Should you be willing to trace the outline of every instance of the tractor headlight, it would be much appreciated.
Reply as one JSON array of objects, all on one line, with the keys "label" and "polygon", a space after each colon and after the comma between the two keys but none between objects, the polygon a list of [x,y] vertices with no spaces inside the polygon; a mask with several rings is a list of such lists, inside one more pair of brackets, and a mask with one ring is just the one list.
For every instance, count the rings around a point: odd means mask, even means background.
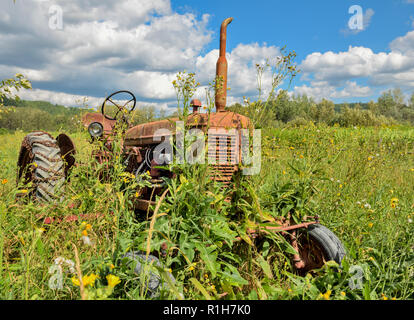
[{"label": "tractor headlight", "polygon": [[98,138],[102,136],[103,134],[103,127],[101,123],[98,122],[94,122],[89,125],[88,130],[90,134],[93,138]]}]

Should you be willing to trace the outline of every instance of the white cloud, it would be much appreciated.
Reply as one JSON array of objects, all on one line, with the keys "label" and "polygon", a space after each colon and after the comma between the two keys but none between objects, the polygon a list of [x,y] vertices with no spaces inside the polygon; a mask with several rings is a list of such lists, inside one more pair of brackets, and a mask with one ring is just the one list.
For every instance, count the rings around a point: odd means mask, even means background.
[{"label": "white cloud", "polygon": [[[0,77],[6,78],[18,72],[27,75],[37,88],[72,94],[88,94],[94,96],[103,96],[116,89],[126,87],[144,98],[159,99],[171,98],[173,91],[166,84],[178,70],[193,67],[200,52],[211,39],[211,31],[207,30],[209,15],[204,15],[199,19],[191,13],[180,14],[172,12],[169,0],[146,1],[142,0],[121,0],[116,2],[107,0],[71,1],[54,1],[31,1],[23,3],[19,0],[15,5],[10,1],[0,3],[0,40],[2,47],[0,54]],[[53,30],[48,27],[49,15],[48,7],[54,3],[62,6],[64,26],[63,30]]]},{"label": "white cloud", "polygon": [[[47,101],[53,104],[56,104],[70,106],[85,107],[92,108],[100,110],[101,105],[104,101],[104,98],[100,98],[89,96],[76,95],[66,94],[68,93],[50,91],[46,90],[35,89],[33,90],[23,90],[18,93],[19,97],[23,99],[31,100],[36,101]],[[136,108],[147,106],[154,106],[156,110],[167,109],[173,107],[174,101],[156,103],[152,102],[142,101],[137,100]]]},{"label": "white cloud", "polygon": [[[226,58],[228,62],[228,86],[231,90],[227,93],[230,99],[232,95],[236,97],[257,95],[257,79],[256,64],[264,64],[267,58],[275,60],[280,54],[280,49],[274,46],[260,45],[256,42],[251,44],[240,44],[230,52],[228,52]],[[211,51],[204,56],[197,57],[196,66],[197,74],[200,80],[204,82],[214,79],[216,71],[216,64],[219,53],[217,49]],[[271,75],[269,71],[263,74],[263,89],[265,94],[269,91],[271,84]],[[228,104],[231,102],[228,98]]]},{"label": "white cloud", "polygon": [[[0,41],[2,45],[0,52],[0,78],[7,78],[20,71],[32,81],[35,90],[24,93],[23,98],[37,100],[41,99],[62,104],[77,104],[73,101],[86,97],[95,102],[114,91],[124,89],[132,91],[142,101],[157,101],[162,104],[171,104],[175,99],[175,92],[171,84],[177,73],[184,70],[196,73],[197,80],[206,85],[215,78],[215,71],[218,54],[217,49],[201,54],[212,38],[213,32],[207,28],[209,15],[205,14],[198,17],[191,13],[178,13],[173,11],[169,0],[121,0],[117,1],[103,0],[73,1],[53,0],[37,1],[31,0],[26,2],[17,1],[15,5],[10,1],[0,3]],[[228,102],[233,101],[242,95],[256,94],[256,76],[255,63],[263,63],[266,58],[275,58],[279,53],[278,47],[254,44],[240,44],[228,53],[229,71],[228,85],[231,89],[228,94]],[[63,14],[63,30],[53,30],[49,28],[49,8],[52,4],[61,6]],[[200,89],[198,95],[204,97],[204,90]],[[264,80],[269,80],[269,75],[265,73]]]},{"label": "white cloud", "polygon": [[[312,85],[312,87],[305,86],[300,90],[310,90],[324,92],[331,96],[336,96],[329,90],[335,87],[339,87],[343,86],[350,81],[356,81],[362,79],[366,79],[369,86],[373,89],[377,87],[400,87],[404,90],[414,90],[414,30],[405,35],[396,39],[390,43],[390,52],[382,52],[374,53],[370,48],[350,46],[348,50],[344,52],[334,52],[330,51],[324,53],[316,52],[309,55],[302,61],[300,68],[303,72],[302,77],[303,80],[313,81],[313,83],[321,82],[325,82],[328,87],[324,90],[316,86]],[[347,92],[355,92],[365,97],[364,91],[354,89],[347,91],[337,95],[347,96]]]},{"label": "white cloud", "polygon": [[[0,3],[0,78],[8,78],[19,71],[33,81],[35,90],[24,93],[24,98],[37,100],[41,99],[62,104],[71,104],[85,96],[96,103],[114,91],[124,89],[134,92],[139,101],[152,101],[159,106],[174,106],[175,93],[171,83],[177,73],[184,70],[196,73],[196,79],[203,84],[195,96],[205,102],[205,87],[215,76],[218,48],[204,53],[205,48],[213,39],[213,31],[208,29],[209,15],[197,16],[191,13],[177,13],[171,7],[170,0],[123,0],[115,1],[105,0],[71,1],[55,0],[37,1],[17,1],[14,6],[11,0]],[[390,51],[374,53],[371,48],[350,46],[345,52],[315,52],[307,56],[300,65],[304,83],[295,87],[295,92],[306,93],[315,97],[339,98],[366,97],[372,94],[376,87],[387,86],[399,86],[409,89],[414,89],[414,30],[390,43]],[[227,53],[228,68],[228,104],[242,100],[243,96],[255,98],[257,94],[256,63],[264,63],[267,58],[276,58],[280,53],[279,48],[265,44],[251,43],[238,45]],[[50,16],[48,10],[51,4],[61,5],[63,14],[63,30],[51,30],[48,25]],[[366,9],[364,20],[364,30],[371,24],[374,13],[373,9]],[[267,72],[263,77],[265,95],[270,87],[271,75]],[[367,85],[359,84],[362,77]]]},{"label": "white cloud", "polygon": [[293,89],[295,93],[301,95],[305,94],[306,95],[312,97],[317,101],[324,99],[322,98],[332,99],[355,98],[368,97],[372,95],[373,91],[370,87],[366,86],[359,86],[356,82],[347,80],[343,88],[339,88],[336,86],[331,85],[326,81],[313,81],[310,86],[307,85],[297,86]]}]

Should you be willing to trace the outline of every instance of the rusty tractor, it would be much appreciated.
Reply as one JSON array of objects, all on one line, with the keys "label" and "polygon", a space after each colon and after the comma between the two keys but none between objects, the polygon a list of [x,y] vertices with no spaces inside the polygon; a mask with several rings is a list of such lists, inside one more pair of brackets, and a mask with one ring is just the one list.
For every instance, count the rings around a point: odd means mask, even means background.
[{"label": "rusty tractor", "polygon": [[[25,183],[32,182],[33,187],[31,193],[33,197],[41,201],[51,201],[56,198],[55,194],[63,185],[70,169],[75,163],[75,146],[67,135],[61,134],[56,138],[45,132],[38,131],[28,134],[23,141],[18,160],[18,180],[23,179]],[[154,198],[165,190],[164,178],[173,176],[172,172],[160,168],[159,159],[171,160],[172,155],[167,152],[157,154],[156,147],[169,136],[164,132],[170,132],[171,138],[176,139],[178,117],[128,127],[123,135],[122,147],[127,171],[137,176],[144,172],[149,172],[151,186],[137,190],[140,196],[135,203],[135,210],[148,211],[156,205]],[[208,135],[208,148],[218,160],[223,158],[240,160],[241,147],[239,143],[242,129],[250,129],[254,126],[248,117],[226,110],[227,77],[226,44],[227,27],[233,18],[229,18],[222,21],[220,33],[220,52],[216,67],[216,77],[222,80],[222,87],[216,88],[215,97],[216,111],[209,114],[200,112],[201,103],[197,99],[191,102],[193,109],[187,120],[188,128],[196,128]],[[333,260],[340,264],[345,254],[344,246],[332,231],[320,224],[317,216],[308,218],[297,225],[291,218],[274,219],[271,226],[261,226],[247,231],[252,238],[259,237],[262,232],[283,233],[297,253],[292,256],[293,264],[299,273],[304,273],[322,266],[327,261]],[[111,158],[114,131],[118,123],[126,120],[128,115],[136,106],[136,97],[130,91],[118,91],[107,97],[101,106],[101,113],[87,113],[82,120],[93,139],[101,139],[103,147],[93,155],[99,163],[105,163]],[[213,164],[209,164],[211,177],[227,189],[234,186],[235,179],[240,179],[240,163],[217,161]],[[128,96],[121,104],[115,97],[119,95]],[[222,134],[223,130],[227,132],[231,130],[232,134]],[[220,143],[224,143],[227,148],[220,148]],[[116,112],[109,113],[110,108]],[[207,129],[215,129],[214,133]],[[36,162],[36,166],[29,165]]]}]

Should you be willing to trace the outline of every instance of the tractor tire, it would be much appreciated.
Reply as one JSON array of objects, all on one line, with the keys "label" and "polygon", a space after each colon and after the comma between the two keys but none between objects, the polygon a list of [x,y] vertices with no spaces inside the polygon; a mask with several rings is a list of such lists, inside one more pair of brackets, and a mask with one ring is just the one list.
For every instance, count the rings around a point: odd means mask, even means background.
[{"label": "tractor tire", "polygon": [[330,230],[324,226],[319,224],[318,224],[308,226],[308,234],[314,239],[315,239],[322,248],[324,252],[326,261],[334,261],[341,266],[342,259],[345,257],[346,251],[342,243],[334,233]]},{"label": "tractor tire", "polygon": [[309,225],[306,232],[302,232],[298,240],[299,244],[300,257],[304,260],[306,267],[297,271],[302,274],[309,272],[309,271],[321,268],[325,262],[334,261],[341,267],[341,263],[346,253],[345,247],[335,234],[330,230],[324,226],[319,224]]},{"label": "tractor tire", "polygon": [[26,182],[33,181],[33,189],[32,193],[35,199],[44,202],[52,202],[63,200],[59,195],[64,187],[65,178],[64,163],[62,158],[60,149],[57,142],[50,134],[40,131],[29,133],[24,139],[19,159],[20,175],[31,163],[32,165],[28,176],[26,172]]}]

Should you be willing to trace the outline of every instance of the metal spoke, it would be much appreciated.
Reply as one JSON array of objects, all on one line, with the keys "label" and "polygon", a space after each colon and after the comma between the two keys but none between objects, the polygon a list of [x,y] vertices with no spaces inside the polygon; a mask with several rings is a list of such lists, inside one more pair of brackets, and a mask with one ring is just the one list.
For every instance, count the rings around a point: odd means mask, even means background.
[{"label": "metal spoke", "polygon": [[118,105],[109,98],[108,97],[108,101],[109,101],[118,108],[119,111],[121,111],[123,107],[118,106]]},{"label": "metal spoke", "polygon": [[123,107],[124,108],[132,101],[134,101],[134,98],[131,99],[124,104]]}]

